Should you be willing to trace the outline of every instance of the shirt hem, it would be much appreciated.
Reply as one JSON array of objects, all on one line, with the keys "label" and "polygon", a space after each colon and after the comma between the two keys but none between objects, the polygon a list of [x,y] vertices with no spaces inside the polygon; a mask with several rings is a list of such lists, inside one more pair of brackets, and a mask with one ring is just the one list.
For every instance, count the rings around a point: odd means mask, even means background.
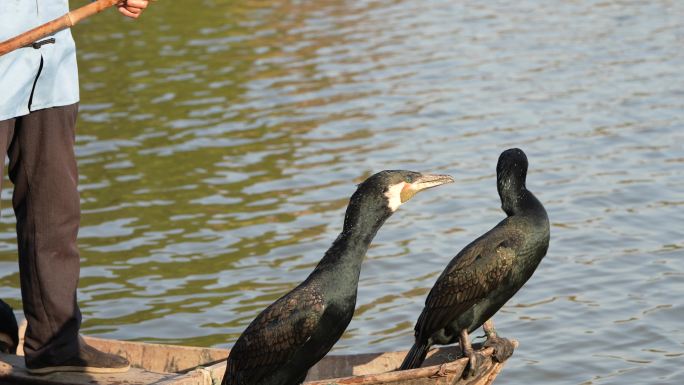
[{"label": "shirt hem", "polygon": [[28,108],[24,107],[7,114],[0,114],[0,121],[8,120],[25,116],[29,114],[38,110],[55,107],[59,107],[71,105],[79,102],[81,100],[77,97],[75,100],[71,99],[53,102],[42,105],[33,106],[30,110]]},{"label": "shirt hem", "polygon": [[74,99],[76,100],[71,99],[60,101],[53,102],[44,104],[45,105],[32,105],[30,111],[33,112],[39,110],[48,108],[65,106],[73,104],[79,102],[79,98]]}]

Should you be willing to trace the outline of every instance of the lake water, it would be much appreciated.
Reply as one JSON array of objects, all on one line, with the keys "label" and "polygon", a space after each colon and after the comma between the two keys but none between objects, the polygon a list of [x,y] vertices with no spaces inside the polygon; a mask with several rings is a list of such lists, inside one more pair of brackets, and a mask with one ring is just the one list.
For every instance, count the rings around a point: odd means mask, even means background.
[{"label": "lake water", "polygon": [[[82,101],[77,142],[83,215],[80,236],[82,267],[79,298],[84,316],[83,333],[110,338],[228,348],[260,310],[305,278],[340,231],[344,210],[355,184],[376,171],[395,168],[451,173],[458,182],[420,194],[385,222],[364,262],[355,317],[333,352],[339,354],[408,349],[412,342],[412,329],[429,288],[454,254],[503,218],[496,191],[495,166],[500,151],[520,146],[529,157],[528,186],[545,205],[552,223],[550,251],[528,284],[494,317],[500,334],[521,341],[497,384],[684,384],[684,1],[625,1],[477,2],[385,0],[373,1],[158,1],[138,22],[128,22],[111,10],[84,22],[74,30],[79,50]],[[0,297],[21,308],[10,189],[3,190],[0,233]]]}]

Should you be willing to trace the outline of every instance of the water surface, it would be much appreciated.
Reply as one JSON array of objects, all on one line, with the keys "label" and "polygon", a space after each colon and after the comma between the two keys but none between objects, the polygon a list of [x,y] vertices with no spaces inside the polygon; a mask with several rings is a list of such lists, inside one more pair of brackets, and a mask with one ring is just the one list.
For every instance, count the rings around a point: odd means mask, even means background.
[{"label": "water surface", "polygon": [[[80,237],[82,268],[79,297],[84,315],[83,333],[101,337],[228,348],[260,310],[305,278],[340,231],[345,207],[357,183],[378,170],[400,168],[453,174],[457,183],[420,194],[386,221],[363,263],[356,316],[334,350],[336,354],[408,349],[412,342],[412,328],[428,290],[453,254],[502,219],[493,173],[500,151],[513,146],[526,150],[529,160],[528,186],[546,206],[553,226],[549,253],[527,285],[494,317],[500,334],[520,340],[520,346],[496,383],[513,384],[678,384],[684,382],[684,258],[684,111],[684,4],[676,1],[626,2],[578,1],[461,3],[449,1],[180,1],[155,3],[139,22],[130,22],[109,11],[76,27],[82,94],[77,143],[83,216]],[[0,297],[20,309],[13,216],[8,188],[3,191],[0,230]]]}]

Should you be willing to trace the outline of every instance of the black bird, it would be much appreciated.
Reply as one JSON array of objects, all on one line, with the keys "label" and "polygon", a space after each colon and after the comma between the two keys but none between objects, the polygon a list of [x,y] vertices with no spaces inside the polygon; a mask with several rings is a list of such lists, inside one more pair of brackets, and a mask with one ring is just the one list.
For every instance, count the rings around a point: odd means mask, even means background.
[{"label": "black bird", "polygon": [[528,163],[527,158],[522,150],[515,148],[504,151],[500,156],[497,165],[497,186],[503,210],[508,216],[486,233],[469,244],[453,258],[437,280],[427,297],[424,308],[415,325],[415,342],[402,364],[400,370],[420,367],[431,345],[454,343],[458,341],[465,356],[469,357],[469,363],[464,376],[476,375],[479,361],[470,344],[469,333],[483,325],[487,336],[486,346],[494,346],[495,358],[501,362],[509,357],[513,348],[510,341],[497,336],[491,318],[529,279],[547,252],[550,234],[548,216],[543,206],[525,186]]},{"label": "black bird", "polygon": [[450,176],[422,174],[414,171],[381,171],[365,180],[351,197],[346,212],[342,231],[310,275],[302,283],[269,306],[256,317],[237,340],[230,352],[222,385],[293,385],[303,382],[310,367],[317,363],[333,346],[342,335],[352,318],[355,308],[359,277],[362,261],[372,240],[381,226],[401,204],[406,202],[419,191],[455,181]]},{"label": "black bird", "polygon": [[18,325],[15,316],[11,307],[0,299],[0,353],[4,353],[15,354],[18,344]]}]

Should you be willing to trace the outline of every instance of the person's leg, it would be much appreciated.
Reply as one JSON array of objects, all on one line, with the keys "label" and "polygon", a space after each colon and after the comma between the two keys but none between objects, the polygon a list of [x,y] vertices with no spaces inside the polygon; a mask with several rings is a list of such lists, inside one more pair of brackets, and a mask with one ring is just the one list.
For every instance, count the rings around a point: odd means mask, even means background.
[{"label": "person's leg", "polygon": [[21,286],[24,312],[28,322],[24,347],[27,365],[34,361],[53,362],[78,354],[78,333],[81,317],[76,301],[76,291],[80,269],[80,264],[76,241],[80,215],[76,165],[73,149],[77,105],[36,111],[16,119],[15,134],[8,151],[9,161],[9,176],[14,184],[13,203],[16,219]]},{"label": "person's leg", "polygon": [[[0,352],[15,354],[18,343],[18,326],[12,308],[0,299]],[[1,191],[3,178],[5,161],[5,155],[9,144],[13,135],[14,129],[15,119],[0,121],[0,149],[3,149],[0,152],[0,189]]]},{"label": "person's leg", "polygon": [[75,297],[81,268],[76,241],[80,219],[80,200],[77,188],[78,178],[74,149],[75,141],[75,127],[78,104],[68,106],[56,107],[35,111],[16,120],[14,137],[9,147],[9,175],[14,185],[13,204],[16,217],[22,294],[24,312],[28,323],[24,346],[26,365],[30,372],[39,373],[68,370],[108,372],[126,370],[129,364],[118,357],[99,352],[85,345],[78,335],[82,317]]}]

